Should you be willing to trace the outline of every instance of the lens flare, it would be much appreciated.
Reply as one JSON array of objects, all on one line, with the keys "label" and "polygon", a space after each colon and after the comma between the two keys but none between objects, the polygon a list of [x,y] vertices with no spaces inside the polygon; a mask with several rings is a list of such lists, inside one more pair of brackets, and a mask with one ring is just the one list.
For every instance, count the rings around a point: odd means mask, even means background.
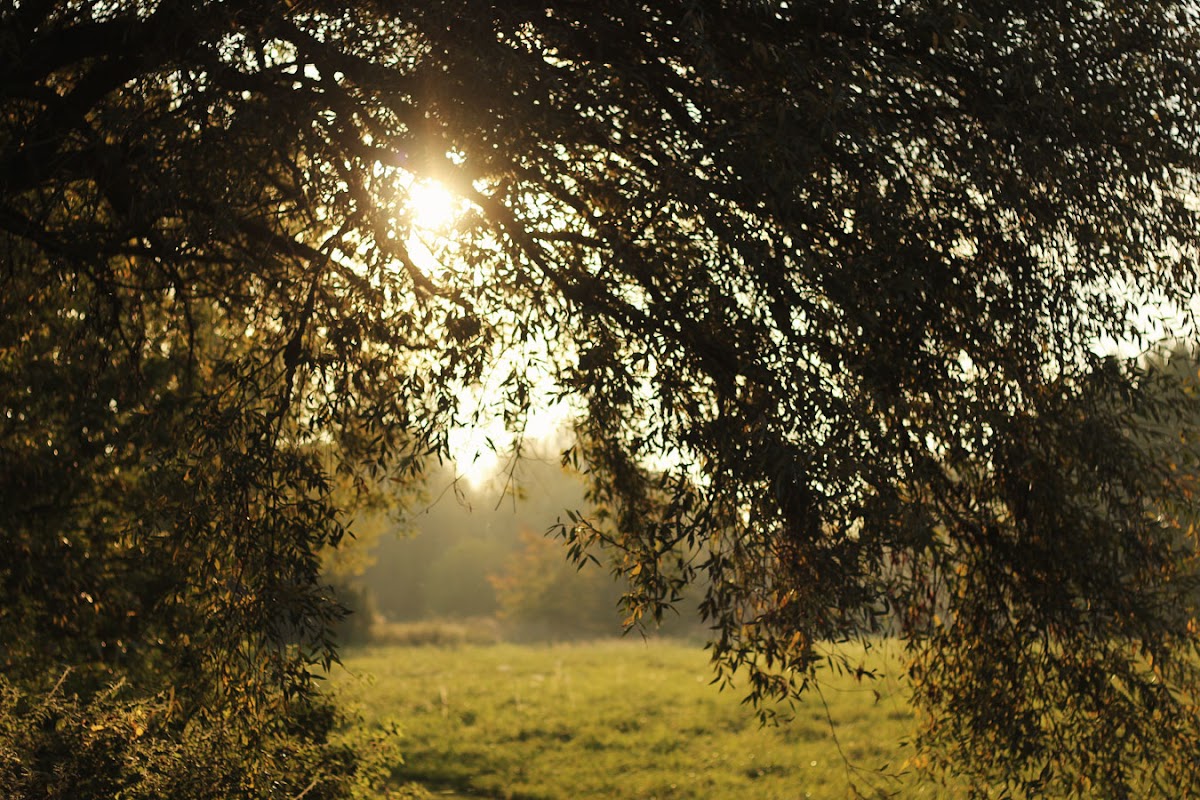
[{"label": "lens flare", "polygon": [[454,196],[437,182],[429,180],[419,180],[412,183],[408,189],[408,207],[414,227],[418,229],[435,232],[443,231],[452,228],[462,213],[464,201]]}]

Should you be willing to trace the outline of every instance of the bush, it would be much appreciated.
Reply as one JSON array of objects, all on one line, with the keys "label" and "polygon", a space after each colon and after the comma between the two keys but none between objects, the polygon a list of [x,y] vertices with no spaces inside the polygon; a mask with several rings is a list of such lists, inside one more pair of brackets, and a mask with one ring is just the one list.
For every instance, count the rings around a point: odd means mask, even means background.
[{"label": "bush", "polygon": [[500,626],[493,617],[477,617],[465,619],[404,622],[378,621],[371,627],[370,642],[377,645],[454,647],[464,645],[485,645],[498,643],[501,639]]},{"label": "bush", "polygon": [[6,800],[77,800],[120,797],[127,800],[185,797],[194,800],[303,796],[309,800],[372,796],[386,775],[385,766],[399,760],[391,734],[349,734],[347,722],[327,703],[315,698],[301,714],[289,713],[284,706],[265,715],[208,715],[202,712],[185,713],[173,691],[146,696],[120,681],[89,696],[76,692],[84,682],[67,670],[50,690],[40,694],[28,694],[0,676],[0,787]]}]

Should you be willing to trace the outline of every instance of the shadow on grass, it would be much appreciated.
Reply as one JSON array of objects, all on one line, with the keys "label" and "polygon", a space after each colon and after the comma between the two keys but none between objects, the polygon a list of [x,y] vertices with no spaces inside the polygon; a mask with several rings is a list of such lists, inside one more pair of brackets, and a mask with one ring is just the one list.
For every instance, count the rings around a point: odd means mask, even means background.
[{"label": "shadow on grass", "polygon": [[445,800],[551,800],[550,795],[530,794],[508,790],[479,788],[471,784],[472,774],[459,771],[448,771],[431,764],[430,768],[423,769],[415,765],[400,765],[393,769],[391,775],[391,783],[395,786],[412,789],[414,785],[423,788],[428,795],[413,793],[414,800],[425,800],[430,797]]}]

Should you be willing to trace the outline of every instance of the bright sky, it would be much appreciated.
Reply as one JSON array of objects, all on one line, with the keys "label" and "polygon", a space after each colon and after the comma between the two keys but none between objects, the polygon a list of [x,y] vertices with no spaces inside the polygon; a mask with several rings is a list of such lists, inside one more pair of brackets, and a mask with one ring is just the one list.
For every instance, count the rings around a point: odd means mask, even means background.
[{"label": "bright sky", "polygon": [[[480,426],[472,428],[461,427],[451,430],[449,436],[451,455],[455,463],[457,474],[477,489],[496,482],[503,482],[511,468],[516,437],[506,430],[501,419],[484,420]],[[557,441],[568,428],[571,416],[570,408],[564,402],[531,410],[524,435],[523,451],[541,452],[545,445]]]}]

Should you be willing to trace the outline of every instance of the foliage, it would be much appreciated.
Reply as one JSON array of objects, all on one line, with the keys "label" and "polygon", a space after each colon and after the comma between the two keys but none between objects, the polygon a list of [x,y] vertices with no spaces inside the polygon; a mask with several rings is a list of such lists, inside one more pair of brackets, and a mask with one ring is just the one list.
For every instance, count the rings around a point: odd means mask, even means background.
[{"label": "foliage", "polygon": [[335,798],[353,795],[365,797],[387,777],[382,768],[398,758],[394,738],[347,733],[343,741],[330,745],[326,739],[336,726],[362,730],[361,720],[351,726],[324,700],[277,713],[269,725],[255,726],[217,715],[187,715],[174,691],[146,698],[119,682],[83,698],[70,691],[70,673],[64,673],[57,684],[44,694],[29,695],[0,677],[0,785],[12,800],[96,798],[218,798],[255,796]]},{"label": "foliage", "polygon": [[[5,727],[23,729],[58,675],[70,669],[44,724],[16,738],[4,795],[112,796],[237,797],[341,793],[357,767],[351,750],[329,742],[331,712],[314,693],[309,666],[334,661],[333,627],[342,613],[319,579],[321,551],[344,536],[344,517],[332,500],[336,470],[363,495],[375,486],[363,478],[367,442],[374,462],[404,434],[392,399],[391,356],[362,332],[385,323],[368,306],[379,294],[354,273],[330,271],[327,224],[330,182],[307,129],[323,108],[291,96],[291,79],[276,71],[257,89],[253,65],[268,57],[236,31],[263,22],[249,7],[165,3],[157,5],[23,3],[0,11],[5,100],[0,118],[0,419],[1,546],[0,663],[16,699],[3,709]],[[131,719],[145,708],[162,721],[138,739],[89,731],[98,718]],[[371,370],[382,383],[354,390],[362,370]],[[196,767],[171,784],[174,761]]]},{"label": "foliage", "polygon": [[345,614],[334,628],[334,633],[339,644],[348,645],[364,644],[372,638],[372,631],[379,616],[373,597],[370,593],[360,582],[345,578],[336,577],[328,580],[328,585],[335,599],[345,610]]},{"label": "foliage", "polygon": [[565,559],[561,542],[527,529],[520,533],[522,547],[506,559],[502,566],[488,577],[497,593],[502,619],[514,627],[521,638],[589,638],[614,634],[620,630],[619,602],[621,593],[608,571],[590,563],[575,566]]},{"label": "foliage", "polygon": [[[319,580],[320,552],[346,533],[337,482],[369,495],[388,477],[407,486],[429,455],[447,456],[453,428],[498,419],[518,434],[550,391],[582,410],[570,459],[589,472],[598,509],[562,531],[580,557],[602,540],[619,549],[633,613],[658,616],[690,582],[702,584],[720,674],[748,668],[754,700],[802,693],[818,667],[817,645],[892,624],[912,647],[914,685],[935,764],[1029,796],[1054,788],[1121,797],[1147,782],[1166,797],[1200,791],[1193,533],[1178,526],[1195,448],[1166,463],[1137,431],[1182,401],[1153,392],[1135,367],[1098,358],[1100,343],[1138,341],[1153,332],[1147,302],[1184,309],[1167,334],[1195,334],[1198,26],[1191,2],[765,2],[742,0],[551,2],[24,2],[0,9],[0,254],[0,547],[0,659],[20,696],[39,696],[65,665],[84,709],[123,677],[137,704],[174,691],[185,724],[270,732],[311,704],[309,665],[331,661],[337,608]],[[422,180],[438,180],[468,205],[452,236],[421,232],[409,197]]]}]

